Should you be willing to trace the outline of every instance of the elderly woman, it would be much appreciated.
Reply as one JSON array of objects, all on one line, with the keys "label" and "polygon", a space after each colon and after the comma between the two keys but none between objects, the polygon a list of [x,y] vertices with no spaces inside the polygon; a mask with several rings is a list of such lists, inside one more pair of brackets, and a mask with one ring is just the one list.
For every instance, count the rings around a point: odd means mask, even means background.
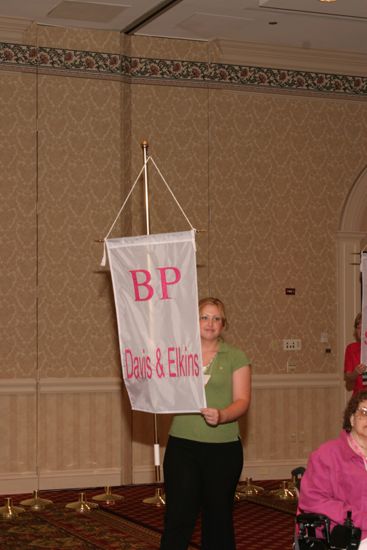
[{"label": "elderly woman", "polygon": [[355,526],[360,528],[362,532],[360,550],[367,550],[367,389],[352,396],[344,412],[343,430],[337,439],[326,442],[311,454],[305,473],[302,479],[299,501],[299,507],[302,512],[311,512],[328,516],[332,520],[331,528],[336,524],[343,524],[349,510],[352,514],[352,519]]},{"label": "elderly woman", "polygon": [[208,297],[201,300],[199,304],[199,310],[202,362],[206,397],[208,406],[196,414],[183,414],[174,416],[164,460],[164,475],[166,502],[165,525],[160,548],[164,550],[186,550],[189,545],[191,536],[200,512],[202,517],[202,550],[235,550],[235,541],[232,516],[235,491],[243,465],[243,453],[239,430],[238,419],[246,413],[250,402],[251,384],[250,361],[244,352],[222,341],[222,334],[227,325],[224,304],[218,298]]}]

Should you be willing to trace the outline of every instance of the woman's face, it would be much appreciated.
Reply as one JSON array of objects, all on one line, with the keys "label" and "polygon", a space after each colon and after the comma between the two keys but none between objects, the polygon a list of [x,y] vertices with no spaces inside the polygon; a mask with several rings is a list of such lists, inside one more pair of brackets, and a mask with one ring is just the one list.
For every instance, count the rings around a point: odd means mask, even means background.
[{"label": "woman's face", "polygon": [[358,438],[363,439],[367,442],[367,400],[364,400],[359,403],[358,408],[354,414],[352,415],[350,420],[352,427],[352,431]]},{"label": "woman's face", "polygon": [[361,320],[356,326],[355,331],[356,339],[358,342],[361,341]]},{"label": "woman's face", "polygon": [[223,323],[220,311],[216,305],[212,304],[205,304],[201,309],[199,313],[200,325],[200,331],[201,339],[211,341],[217,340],[221,333],[223,329]]}]

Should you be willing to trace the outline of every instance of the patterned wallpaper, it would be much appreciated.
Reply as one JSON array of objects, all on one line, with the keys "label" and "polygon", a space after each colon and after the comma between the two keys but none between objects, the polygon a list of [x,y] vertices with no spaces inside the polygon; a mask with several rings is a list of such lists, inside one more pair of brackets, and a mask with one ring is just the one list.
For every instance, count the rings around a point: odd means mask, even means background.
[{"label": "patterned wallpaper", "polygon": [[[336,334],[336,235],[344,200],[357,175],[366,164],[365,147],[367,143],[367,110],[362,104],[306,97],[301,99],[287,96],[255,95],[213,90],[210,95],[210,184],[211,192],[210,279],[213,283],[212,292],[224,297],[230,306],[230,318],[235,319],[230,331],[231,339],[242,342],[254,362],[257,374],[285,372],[287,356],[282,349],[282,338],[301,338],[303,348],[297,355],[297,372],[332,372],[335,368]],[[326,354],[319,338],[323,332],[328,333],[332,354]],[[285,294],[285,288],[296,288],[295,296]],[[355,138],[350,133],[353,125]]]},{"label": "patterned wallpaper", "polygon": [[[221,296],[227,304],[230,326],[227,338],[245,349],[252,359],[256,374],[285,372],[287,358],[281,347],[282,338],[301,338],[304,346],[297,359],[299,372],[334,372],[336,367],[336,233],[344,200],[366,163],[367,137],[367,78],[209,63],[201,43],[170,43],[157,40],[121,41],[126,49],[118,52],[119,36],[83,35],[79,41],[74,34],[46,29],[39,32],[38,47],[7,44],[0,45],[0,98],[9,108],[0,114],[7,129],[0,157],[5,198],[1,227],[7,287],[14,290],[2,292],[2,326],[7,344],[2,350],[0,377],[31,377],[34,370],[42,377],[79,376],[116,376],[120,370],[116,341],[115,315],[108,272],[100,268],[101,246],[94,241],[104,237],[142,164],[141,139],[149,139],[149,150],[195,228],[205,230],[197,235],[199,295],[210,293]],[[188,226],[154,169],[150,167],[151,207],[151,232],[185,230]],[[116,231],[144,233],[143,196],[135,193]],[[326,356],[319,340],[321,332],[329,333],[332,353]],[[296,296],[285,296],[285,287],[295,287]],[[187,47],[191,59],[175,55]],[[164,59],[151,56],[166,51]]]},{"label": "patterned wallpaper", "polygon": [[39,128],[39,244],[39,363],[41,376],[99,376],[108,375],[116,362],[115,335],[115,320],[109,273],[100,269],[101,246],[94,241],[104,237],[111,214],[121,198],[120,157],[120,87],[118,83],[61,77],[40,76],[38,82]]},{"label": "patterned wallpaper", "polygon": [[0,349],[0,376],[5,377],[33,377],[37,359],[37,302],[36,289],[37,267],[36,179],[37,163],[35,126],[36,122],[36,78],[32,74],[12,73],[1,73],[0,84],[1,107],[0,112],[1,143],[0,152],[0,188],[1,192],[0,213],[1,284],[0,307],[1,342]]}]

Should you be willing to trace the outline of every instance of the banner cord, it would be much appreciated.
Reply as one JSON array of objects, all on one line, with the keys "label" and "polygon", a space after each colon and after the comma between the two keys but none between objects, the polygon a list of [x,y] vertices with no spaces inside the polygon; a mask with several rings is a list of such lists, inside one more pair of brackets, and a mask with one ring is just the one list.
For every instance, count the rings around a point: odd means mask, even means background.
[{"label": "banner cord", "polygon": [[144,169],[150,160],[153,163],[157,171],[177,205],[188,223],[192,231],[196,231],[183,209],[179,202],[176,198],[172,190],[162,174],[154,160],[151,156],[148,156],[141,169],[129,192],[116,216],[111,226],[103,240],[103,255],[100,266],[106,266],[106,259],[107,255],[106,250],[106,241],[108,238],[114,227],[134,189]]},{"label": "banner cord", "polygon": [[181,206],[179,202],[176,198],[172,190],[162,174],[157,165],[152,157],[148,157],[147,162],[150,160],[154,165],[158,173],[162,179],[171,195],[179,208],[181,212],[190,226],[191,229],[195,231],[195,229],[192,225],[189,219]]}]

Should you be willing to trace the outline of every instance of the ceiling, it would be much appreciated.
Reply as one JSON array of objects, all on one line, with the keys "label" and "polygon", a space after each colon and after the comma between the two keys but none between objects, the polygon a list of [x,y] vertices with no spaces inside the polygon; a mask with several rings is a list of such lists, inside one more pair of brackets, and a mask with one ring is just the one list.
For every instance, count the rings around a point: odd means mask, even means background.
[{"label": "ceiling", "polygon": [[267,45],[351,52],[367,55],[367,0],[337,0],[330,2],[315,0],[92,0],[0,0],[0,18],[19,18],[41,24],[66,27],[78,27],[119,31],[129,34],[209,41],[218,39]]}]

